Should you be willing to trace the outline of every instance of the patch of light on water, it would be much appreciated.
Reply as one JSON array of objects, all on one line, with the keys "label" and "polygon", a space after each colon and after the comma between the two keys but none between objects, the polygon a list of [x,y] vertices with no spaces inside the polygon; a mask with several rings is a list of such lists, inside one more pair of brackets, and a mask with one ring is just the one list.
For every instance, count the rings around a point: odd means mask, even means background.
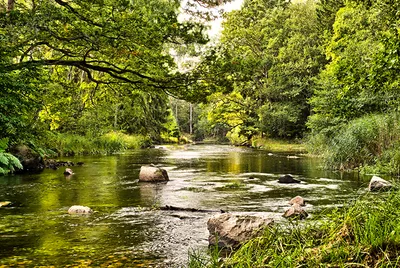
[{"label": "patch of light on water", "polygon": [[256,172],[252,172],[250,173],[243,173],[239,176],[244,177],[252,176],[254,177],[261,176],[270,177],[274,177],[277,175],[270,173],[266,173]]},{"label": "patch of light on water", "polygon": [[190,151],[174,151],[169,154],[170,155],[165,156],[165,158],[176,159],[194,159],[202,157],[200,156],[202,155],[198,152]]},{"label": "patch of light on water", "polygon": [[259,185],[253,184],[251,189],[247,190],[250,192],[254,192],[255,193],[259,192],[260,193],[267,192],[272,190],[272,188],[264,186],[265,185]]}]

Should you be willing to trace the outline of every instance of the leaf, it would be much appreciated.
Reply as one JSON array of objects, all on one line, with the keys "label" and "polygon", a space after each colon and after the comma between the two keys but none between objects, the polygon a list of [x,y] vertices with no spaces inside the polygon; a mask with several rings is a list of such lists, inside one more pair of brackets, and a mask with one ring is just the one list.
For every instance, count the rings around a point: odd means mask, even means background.
[{"label": "leaf", "polygon": [[9,161],[9,164],[13,166],[13,167],[17,167],[19,169],[23,169],[23,167],[21,163],[18,158],[14,156],[11,154],[6,153],[7,157]]},{"label": "leaf", "polygon": [[9,139],[7,138],[2,138],[4,139],[0,139],[0,152],[4,152],[7,148],[8,147],[8,143]]},{"label": "leaf", "polygon": [[3,166],[8,166],[9,164],[9,160],[7,156],[7,153],[0,153],[0,165]]}]

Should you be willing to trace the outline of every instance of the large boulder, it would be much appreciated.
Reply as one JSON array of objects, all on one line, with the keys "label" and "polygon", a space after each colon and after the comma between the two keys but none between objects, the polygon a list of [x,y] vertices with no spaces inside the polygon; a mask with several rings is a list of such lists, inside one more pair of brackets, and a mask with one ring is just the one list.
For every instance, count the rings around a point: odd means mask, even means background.
[{"label": "large boulder", "polygon": [[298,204],[294,204],[288,209],[287,209],[283,215],[283,217],[288,218],[300,219],[304,219],[308,217],[308,213]]},{"label": "large boulder", "polygon": [[289,175],[283,175],[285,176],[281,176],[278,181],[280,183],[300,183],[302,182],[298,180],[293,178],[293,176]]},{"label": "large boulder", "polygon": [[164,182],[169,180],[169,178],[166,170],[153,166],[142,166],[140,170],[139,177],[139,181],[144,182]]},{"label": "large boulder", "polygon": [[301,206],[305,206],[305,202],[303,198],[301,196],[297,196],[293,198],[289,201],[290,206],[291,205],[293,205],[297,204]]},{"label": "large boulder", "polygon": [[68,213],[71,214],[89,214],[93,213],[93,210],[90,208],[86,206],[74,205],[75,206],[71,206],[68,210]]},{"label": "large boulder", "polygon": [[239,247],[243,243],[261,234],[264,228],[273,222],[272,219],[255,216],[243,215],[234,215],[230,213],[222,213],[224,214],[219,214],[212,217],[208,220],[207,225],[210,234],[209,237],[209,245],[214,246],[218,245],[219,248],[229,248],[233,249]]},{"label": "large boulder", "polygon": [[392,188],[392,184],[389,182],[379,177],[375,176],[374,175],[371,179],[370,183],[369,184],[369,188],[368,186],[369,191],[384,191],[388,190]]},{"label": "large boulder", "polygon": [[22,172],[37,173],[42,171],[45,167],[45,165],[42,157],[37,153],[27,146],[25,145],[18,145],[11,148],[10,152],[19,159],[23,167],[23,169],[21,170],[17,170],[17,172]]}]

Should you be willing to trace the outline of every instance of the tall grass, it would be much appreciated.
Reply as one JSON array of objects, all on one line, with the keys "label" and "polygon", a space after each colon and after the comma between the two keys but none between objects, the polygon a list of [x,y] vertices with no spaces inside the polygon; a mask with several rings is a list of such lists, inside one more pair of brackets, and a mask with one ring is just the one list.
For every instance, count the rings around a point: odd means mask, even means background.
[{"label": "tall grass", "polygon": [[399,174],[400,168],[400,115],[397,113],[370,115],[357,119],[353,120],[342,126],[336,128],[328,134],[324,133],[319,133],[314,135],[309,139],[308,148],[311,152],[322,155],[324,159],[327,168],[336,169],[344,169],[365,168],[376,171],[374,172]]},{"label": "tall grass", "polygon": [[[221,263],[216,262],[215,253],[208,262],[196,255],[195,261],[189,263],[189,267],[193,268],[202,267],[313,267],[400,267],[400,225],[398,221],[400,214],[400,194],[397,190],[389,193],[367,194],[346,208],[334,211],[326,215],[322,214],[315,216],[312,221],[306,221],[301,225],[297,222],[284,226],[277,224],[267,228],[263,236],[253,239],[244,245]],[[197,265],[199,262],[202,266]]]},{"label": "tall grass", "polygon": [[129,149],[135,149],[145,147],[151,143],[149,138],[141,135],[128,135],[117,132],[111,132],[102,136],[96,137],[85,136],[70,134],[55,134],[45,142],[44,147],[50,148],[58,154],[66,156],[75,155],[110,154]]}]

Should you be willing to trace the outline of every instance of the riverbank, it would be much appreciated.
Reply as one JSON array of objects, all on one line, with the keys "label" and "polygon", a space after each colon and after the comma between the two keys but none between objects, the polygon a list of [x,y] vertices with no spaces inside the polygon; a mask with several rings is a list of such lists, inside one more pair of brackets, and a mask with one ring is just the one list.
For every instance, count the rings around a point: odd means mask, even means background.
[{"label": "riverbank", "polygon": [[210,257],[206,258],[195,254],[190,257],[189,267],[193,268],[208,267],[329,267],[398,267],[400,263],[400,227],[398,223],[398,218],[400,203],[400,191],[394,190],[387,193],[366,193],[344,208],[336,209],[329,213],[323,212],[304,222],[290,222],[288,226],[275,225],[266,229],[264,235],[250,241],[221,262],[219,256],[216,251],[211,252]]},{"label": "riverbank", "polygon": [[280,152],[301,153],[307,153],[307,149],[305,145],[305,144],[300,141],[294,141],[284,140],[272,139],[257,137],[251,140],[251,144],[253,148],[258,148],[273,152]]}]

